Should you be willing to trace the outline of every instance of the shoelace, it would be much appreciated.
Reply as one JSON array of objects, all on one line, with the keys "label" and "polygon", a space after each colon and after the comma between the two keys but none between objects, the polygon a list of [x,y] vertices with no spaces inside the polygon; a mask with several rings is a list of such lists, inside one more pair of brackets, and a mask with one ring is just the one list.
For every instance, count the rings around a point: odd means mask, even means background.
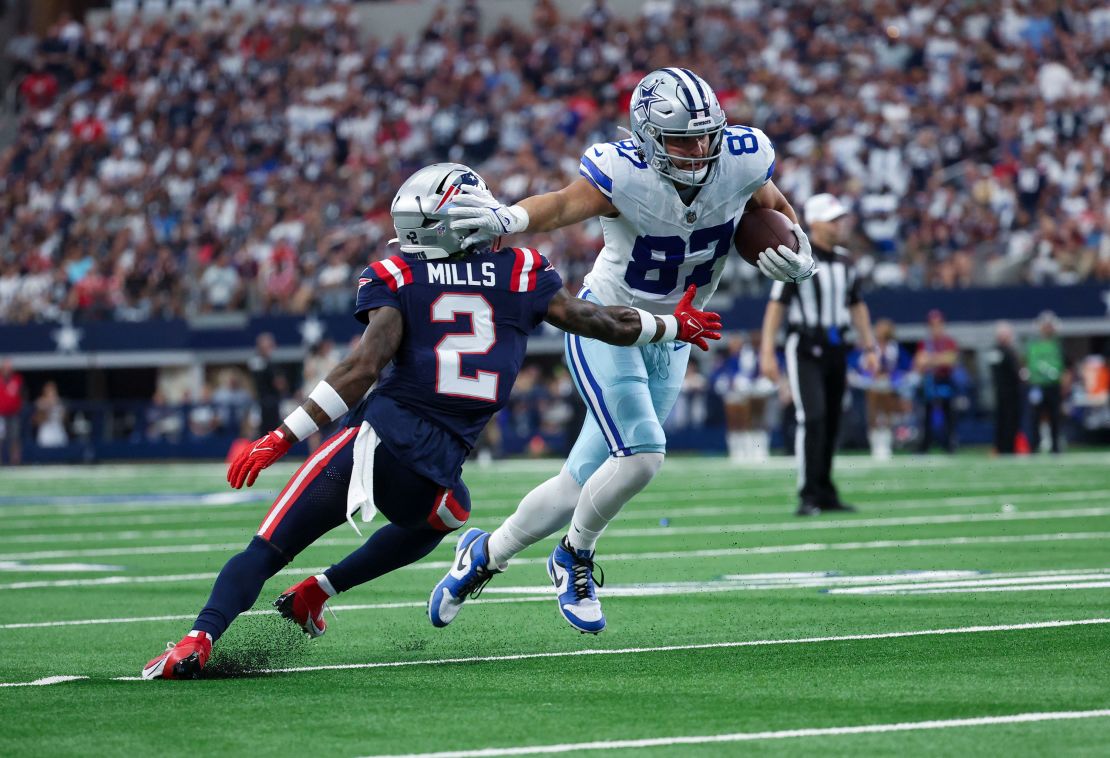
[{"label": "shoelace", "polygon": [[593,580],[595,585],[599,587],[604,587],[604,573],[600,565],[596,564],[592,559],[581,558],[572,552],[574,556],[574,563],[572,567],[575,576],[574,583],[576,598],[582,600],[591,598],[589,585],[592,574],[596,570],[600,576]]},{"label": "shoelace", "polygon": [[482,591],[495,573],[486,567],[481,565],[475,565],[475,576],[460,587],[460,597],[467,597],[474,599],[480,597]]}]

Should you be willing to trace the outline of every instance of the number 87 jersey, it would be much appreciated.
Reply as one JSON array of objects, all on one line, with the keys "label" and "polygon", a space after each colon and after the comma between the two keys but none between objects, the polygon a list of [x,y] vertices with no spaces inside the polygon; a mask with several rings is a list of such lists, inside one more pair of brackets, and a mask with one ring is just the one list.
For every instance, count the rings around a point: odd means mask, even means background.
[{"label": "number 87 jersey", "polygon": [[585,283],[605,305],[631,305],[661,316],[671,313],[687,287],[697,285],[696,307],[703,308],[719,283],[727,254],[733,249],[733,234],[743,209],[752,195],[773,176],[775,157],[772,143],[762,131],[747,126],[730,126],[724,131],[721,155],[710,171],[716,172],[688,206],[683,202],[673,181],[648,166],[642,159],[631,140],[591,145],[582,156],[579,172],[619,210],[618,217],[600,217],[605,243]]}]

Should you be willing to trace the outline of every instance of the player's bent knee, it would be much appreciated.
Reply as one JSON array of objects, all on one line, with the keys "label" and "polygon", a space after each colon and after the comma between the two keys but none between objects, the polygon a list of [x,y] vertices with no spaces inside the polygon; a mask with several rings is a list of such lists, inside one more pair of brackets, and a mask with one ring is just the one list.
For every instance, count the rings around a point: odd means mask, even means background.
[{"label": "player's bent knee", "polygon": [[427,517],[427,523],[434,530],[445,532],[450,532],[462,527],[468,521],[470,512],[468,499],[460,499],[453,490],[444,490],[442,496],[438,497]]},{"label": "player's bent knee", "polygon": [[618,458],[621,474],[627,484],[637,490],[647,486],[661,468],[665,457],[664,452],[646,451]]}]

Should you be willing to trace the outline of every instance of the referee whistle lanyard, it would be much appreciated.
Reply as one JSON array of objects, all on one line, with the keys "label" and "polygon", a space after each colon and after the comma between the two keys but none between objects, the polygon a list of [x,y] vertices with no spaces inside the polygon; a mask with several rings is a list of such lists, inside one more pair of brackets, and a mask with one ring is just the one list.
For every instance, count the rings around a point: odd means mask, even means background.
[{"label": "referee whistle lanyard", "polygon": [[352,474],[349,484],[346,511],[346,520],[359,535],[363,536],[355,522],[353,516],[356,511],[360,512],[363,524],[370,522],[377,512],[374,496],[374,464],[376,449],[380,441],[373,427],[364,420],[354,441]]}]

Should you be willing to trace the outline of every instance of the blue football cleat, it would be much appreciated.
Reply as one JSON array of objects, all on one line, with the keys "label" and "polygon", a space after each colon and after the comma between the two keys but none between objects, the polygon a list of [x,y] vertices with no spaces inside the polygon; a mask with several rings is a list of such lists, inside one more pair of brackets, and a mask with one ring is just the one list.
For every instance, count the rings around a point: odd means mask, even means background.
[{"label": "blue football cleat", "polygon": [[453,620],[468,597],[477,598],[493,575],[501,572],[487,568],[489,533],[477,528],[471,528],[460,537],[456,545],[454,565],[432,591],[428,606],[428,616],[434,627],[445,627]]},{"label": "blue football cleat", "polygon": [[[568,622],[582,633],[598,634],[605,629],[606,621],[596,594],[596,586],[604,586],[604,574],[593,560],[593,552],[573,549],[564,537],[548,559],[547,569],[557,591],[559,611]],[[599,579],[595,581],[593,574],[595,567],[599,573]]]}]

